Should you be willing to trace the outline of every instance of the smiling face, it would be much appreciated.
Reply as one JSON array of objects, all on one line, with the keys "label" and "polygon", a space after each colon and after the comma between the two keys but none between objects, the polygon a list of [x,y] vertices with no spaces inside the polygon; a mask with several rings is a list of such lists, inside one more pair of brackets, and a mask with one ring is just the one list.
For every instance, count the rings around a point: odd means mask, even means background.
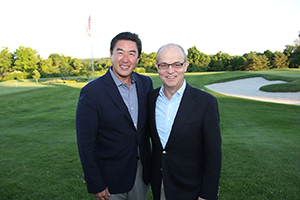
[{"label": "smiling face", "polygon": [[116,44],[112,52],[111,51],[110,59],[113,65],[112,69],[114,73],[119,79],[121,81],[124,83],[130,83],[131,79],[131,74],[132,72],[135,68],[139,61],[138,55],[138,51],[136,43],[132,41],[128,40],[119,40]]},{"label": "smiling face", "polygon": [[181,49],[181,48],[176,45],[171,44],[162,48],[158,53],[158,57],[156,65],[157,71],[158,69],[159,76],[164,85],[165,89],[164,93],[168,98],[170,97],[179,90],[182,85],[184,81],[184,74],[186,71],[189,64],[188,60],[183,64],[182,68],[176,70],[171,66],[167,67],[169,68],[164,70],[160,69],[158,65],[164,63],[168,64],[177,63],[177,62],[182,63],[185,61],[185,57]]}]

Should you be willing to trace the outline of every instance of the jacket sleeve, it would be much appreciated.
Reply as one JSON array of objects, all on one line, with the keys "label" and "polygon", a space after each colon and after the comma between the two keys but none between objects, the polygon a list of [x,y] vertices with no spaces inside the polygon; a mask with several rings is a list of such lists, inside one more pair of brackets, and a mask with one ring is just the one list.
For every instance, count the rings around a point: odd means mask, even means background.
[{"label": "jacket sleeve", "polygon": [[219,114],[217,100],[213,97],[208,105],[205,113],[203,125],[204,149],[204,155],[205,169],[203,177],[202,187],[199,196],[205,199],[218,199],[217,195],[218,191],[220,174],[221,170],[221,160],[222,156],[221,149],[221,136],[219,122]]},{"label": "jacket sleeve", "polygon": [[94,96],[92,92],[87,88],[89,87],[84,87],[81,91],[78,103],[76,114],[76,120],[77,140],[79,153],[85,177],[85,181],[87,185],[88,192],[93,194],[103,191],[107,187],[104,181],[96,160],[96,144],[97,140],[98,120],[98,114]]}]

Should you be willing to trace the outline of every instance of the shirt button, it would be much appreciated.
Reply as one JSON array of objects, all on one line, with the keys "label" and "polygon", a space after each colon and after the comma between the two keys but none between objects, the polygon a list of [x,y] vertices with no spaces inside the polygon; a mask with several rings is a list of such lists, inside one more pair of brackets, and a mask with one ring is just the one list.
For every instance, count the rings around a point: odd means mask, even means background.
[{"label": "shirt button", "polygon": [[166,151],[161,152],[164,154],[166,154]]}]

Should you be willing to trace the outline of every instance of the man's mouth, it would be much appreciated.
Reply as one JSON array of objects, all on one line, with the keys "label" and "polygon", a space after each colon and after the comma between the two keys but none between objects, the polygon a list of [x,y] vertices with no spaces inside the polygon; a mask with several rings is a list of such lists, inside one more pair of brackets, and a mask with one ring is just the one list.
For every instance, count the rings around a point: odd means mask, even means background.
[{"label": "man's mouth", "polygon": [[124,66],[122,65],[120,66],[122,69],[126,69],[125,70],[129,68],[131,66]]},{"label": "man's mouth", "polygon": [[173,79],[177,76],[166,76],[167,79]]}]

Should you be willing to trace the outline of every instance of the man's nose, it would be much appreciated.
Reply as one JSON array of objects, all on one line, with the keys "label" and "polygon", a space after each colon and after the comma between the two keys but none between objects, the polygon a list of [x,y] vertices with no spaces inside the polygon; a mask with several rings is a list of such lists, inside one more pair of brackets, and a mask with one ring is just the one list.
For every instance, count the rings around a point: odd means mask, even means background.
[{"label": "man's nose", "polygon": [[122,59],[123,62],[128,62],[129,61],[127,53],[126,55],[125,53]]},{"label": "man's nose", "polygon": [[175,71],[172,66],[173,65],[169,65],[167,71],[169,73],[173,73]]}]

